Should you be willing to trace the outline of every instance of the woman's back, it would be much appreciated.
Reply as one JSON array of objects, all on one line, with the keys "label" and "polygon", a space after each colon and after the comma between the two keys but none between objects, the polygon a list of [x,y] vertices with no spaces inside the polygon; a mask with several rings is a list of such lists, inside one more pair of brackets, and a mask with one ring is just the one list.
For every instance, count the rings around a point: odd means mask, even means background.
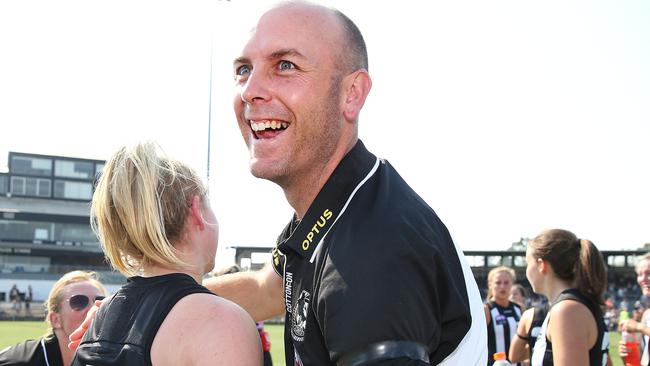
[{"label": "woman's back", "polygon": [[[539,336],[534,347],[531,366],[552,366],[558,357],[554,352],[553,342],[549,338],[549,334],[554,334],[554,337],[558,338],[556,343],[560,343],[564,347],[572,347],[568,342],[584,342],[588,346],[582,347],[578,344],[571,348],[576,352],[583,348],[587,349],[588,366],[606,366],[609,344],[609,336],[600,309],[576,289],[567,289],[562,292],[549,312],[541,328]],[[580,337],[575,333],[580,331]],[[560,342],[559,337],[565,338]],[[575,322],[579,324],[570,323]]]},{"label": "woman's back", "polygon": [[[246,344],[257,347],[258,337],[251,327],[252,321],[243,310],[211,293],[188,275],[179,273],[151,277],[133,277],[113,296],[102,306],[78,349],[73,365],[84,365],[89,364],[101,366],[118,365],[169,365],[190,364],[194,365],[209,364],[230,364],[232,357],[228,352],[234,349],[247,349]],[[239,358],[237,364],[259,365],[254,351]],[[223,338],[234,340],[239,339],[241,348],[231,346]],[[194,352],[198,347],[203,348],[204,352]]]}]

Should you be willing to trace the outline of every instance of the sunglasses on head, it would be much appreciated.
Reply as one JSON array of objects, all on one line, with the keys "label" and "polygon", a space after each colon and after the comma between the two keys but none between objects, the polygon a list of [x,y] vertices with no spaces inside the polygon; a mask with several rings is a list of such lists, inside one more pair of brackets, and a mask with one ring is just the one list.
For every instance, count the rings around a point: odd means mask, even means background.
[{"label": "sunglasses on head", "polygon": [[[69,303],[71,308],[76,311],[80,311],[85,309],[90,303],[90,299],[89,297],[85,295],[79,294],[80,295],[75,295],[69,298]],[[102,300],[106,297],[104,296],[97,296],[93,299],[98,300]]]}]

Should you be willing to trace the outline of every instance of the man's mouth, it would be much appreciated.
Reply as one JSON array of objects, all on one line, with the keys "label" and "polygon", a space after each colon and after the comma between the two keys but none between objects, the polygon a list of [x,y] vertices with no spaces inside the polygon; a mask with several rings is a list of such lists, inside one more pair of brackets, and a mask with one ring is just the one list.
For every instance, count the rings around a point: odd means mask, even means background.
[{"label": "man's mouth", "polygon": [[249,120],[250,127],[253,132],[253,134],[257,139],[270,138],[274,137],[280,133],[284,130],[288,128],[289,123],[282,121],[272,120]]}]

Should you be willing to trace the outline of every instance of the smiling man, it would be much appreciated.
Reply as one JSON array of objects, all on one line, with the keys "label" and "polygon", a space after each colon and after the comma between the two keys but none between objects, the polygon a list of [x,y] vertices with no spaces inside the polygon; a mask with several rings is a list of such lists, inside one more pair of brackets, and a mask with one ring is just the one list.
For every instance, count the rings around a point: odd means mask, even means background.
[{"label": "smiling man", "polygon": [[339,11],[303,2],[288,2],[275,7],[262,16],[233,67],[237,88],[234,107],[239,127],[250,152],[250,169],[254,176],[276,182],[282,189],[295,214],[280,236],[273,254],[273,264],[260,271],[222,276],[203,282],[212,291],[241,304],[257,321],[285,313],[285,349],[287,365],[429,365],[485,365],[487,350],[485,322],[480,296],[471,272],[444,225],[433,211],[402,179],[391,165],[368,151],[358,137],[358,118],[372,84],[368,69],[368,59],[363,37],[353,22]]}]

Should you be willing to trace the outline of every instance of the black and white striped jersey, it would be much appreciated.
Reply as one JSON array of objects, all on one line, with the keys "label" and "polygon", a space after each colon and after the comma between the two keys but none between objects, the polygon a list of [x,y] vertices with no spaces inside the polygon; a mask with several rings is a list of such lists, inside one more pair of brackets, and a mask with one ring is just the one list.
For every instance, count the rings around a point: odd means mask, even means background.
[{"label": "black and white striped jersey", "polygon": [[534,308],[533,316],[529,330],[527,334],[527,342],[529,346],[529,361],[532,362],[532,352],[534,349],[535,343],[540,333],[543,324],[547,314],[549,306],[547,302],[536,306]]},{"label": "black and white striped jersey", "polygon": [[[650,366],[650,337],[644,334],[642,338],[642,349],[641,362],[641,366]],[[643,323],[646,327],[650,327],[650,316],[644,316]]]},{"label": "black and white striped jersey", "polygon": [[[490,314],[490,322],[487,327],[488,341],[488,366],[494,363],[493,354],[499,352],[504,352],[508,355],[512,338],[516,334],[517,326],[522,314],[522,311],[519,305],[512,302],[508,302],[508,306],[503,307],[490,300],[487,304]],[[517,362],[516,366],[521,366]]]}]

